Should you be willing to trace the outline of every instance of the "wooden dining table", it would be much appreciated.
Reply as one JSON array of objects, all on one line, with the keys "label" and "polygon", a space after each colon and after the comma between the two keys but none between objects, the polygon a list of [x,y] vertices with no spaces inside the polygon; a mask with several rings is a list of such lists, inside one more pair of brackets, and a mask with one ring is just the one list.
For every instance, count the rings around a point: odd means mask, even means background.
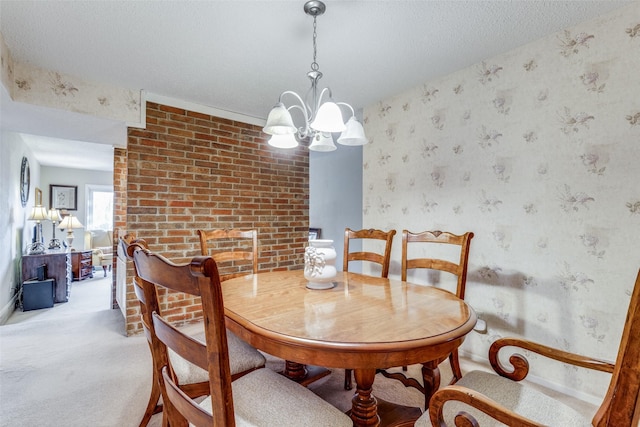
[{"label": "wooden dining table", "polygon": [[355,426],[412,425],[421,413],[421,409],[400,406],[375,398],[371,391],[377,369],[433,361],[423,369],[427,399],[439,388],[438,363],[444,360],[453,349],[459,347],[476,322],[476,315],[471,307],[451,293],[437,288],[349,272],[339,272],[332,288],[323,290],[309,289],[302,270],[265,272],[223,281],[222,288],[227,327],[237,335],[258,349],[283,359],[301,364],[354,370],[356,389],[349,414]]}]

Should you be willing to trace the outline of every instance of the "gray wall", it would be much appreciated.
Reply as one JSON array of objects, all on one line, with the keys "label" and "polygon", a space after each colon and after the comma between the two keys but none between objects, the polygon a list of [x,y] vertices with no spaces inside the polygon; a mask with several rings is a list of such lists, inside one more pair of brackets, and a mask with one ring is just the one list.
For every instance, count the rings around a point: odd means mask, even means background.
[{"label": "gray wall", "polygon": [[321,239],[334,239],[334,246],[337,252],[336,267],[340,272],[342,268],[343,237],[345,228],[360,229],[362,225],[362,147],[342,146],[338,144],[338,150],[328,153],[310,152],[310,193],[309,212],[310,227],[321,228]]},{"label": "gray wall", "polygon": [[[13,132],[0,132],[0,324],[4,324],[13,311],[17,287],[21,279],[21,255],[32,238],[33,222],[27,220],[35,199],[35,188],[39,187],[40,171],[39,165],[32,153],[18,134]],[[22,207],[20,197],[20,178],[22,156],[28,157],[30,168],[30,185],[29,198],[26,207]]]}]

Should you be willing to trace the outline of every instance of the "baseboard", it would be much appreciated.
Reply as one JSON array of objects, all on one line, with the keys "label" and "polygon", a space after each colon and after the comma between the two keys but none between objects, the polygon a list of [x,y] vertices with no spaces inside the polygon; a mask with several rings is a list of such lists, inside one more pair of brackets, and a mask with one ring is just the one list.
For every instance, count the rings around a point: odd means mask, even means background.
[{"label": "baseboard", "polygon": [[[526,380],[551,390],[583,401],[598,407],[602,404],[602,396],[598,397],[590,394],[578,391],[537,376],[530,374],[526,376]],[[470,361],[484,365],[492,372],[488,359],[460,350],[460,358],[470,360]]]},{"label": "baseboard", "polygon": [[8,320],[15,310],[16,305],[16,301],[18,296],[16,293],[2,309],[0,312],[0,325],[4,325]]}]

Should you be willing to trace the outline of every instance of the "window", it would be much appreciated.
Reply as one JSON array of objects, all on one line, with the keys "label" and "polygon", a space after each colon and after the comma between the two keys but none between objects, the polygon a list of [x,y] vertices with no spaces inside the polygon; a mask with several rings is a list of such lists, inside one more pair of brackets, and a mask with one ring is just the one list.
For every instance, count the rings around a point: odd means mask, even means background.
[{"label": "window", "polygon": [[86,230],[113,230],[113,190],[111,186],[99,185],[86,185],[86,199],[87,203],[86,216]]}]

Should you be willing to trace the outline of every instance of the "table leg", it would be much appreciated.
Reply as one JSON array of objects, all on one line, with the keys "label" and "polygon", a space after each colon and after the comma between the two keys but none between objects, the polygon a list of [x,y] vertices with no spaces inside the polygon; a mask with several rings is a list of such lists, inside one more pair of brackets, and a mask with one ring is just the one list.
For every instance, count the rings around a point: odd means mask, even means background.
[{"label": "table leg", "polygon": [[305,387],[323,377],[328,375],[332,372],[324,367],[310,366],[286,360],[285,363],[285,370],[281,373],[288,378],[299,383]]},{"label": "table leg", "polygon": [[352,408],[350,416],[355,426],[380,426],[380,418],[377,413],[377,400],[372,394],[372,387],[377,369],[355,369],[354,373],[356,384],[356,392],[352,400]]},{"label": "table leg", "polygon": [[285,369],[283,373],[286,377],[295,381],[299,381],[306,377],[307,371],[305,365],[298,363],[289,361],[285,361]]},{"label": "table leg", "polygon": [[438,365],[438,361],[430,361],[422,364],[422,370],[424,389],[425,402],[424,409],[427,410],[428,408],[429,402],[434,393],[437,391],[440,386],[440,381],[441,381],[439,368]]},{"label": "table leg", "polygon": [[372,395],[372,387],[377,369],[355,369],[356,392],[352,400],[352,409],[346,413],[352,418],[354,426],[397,427],[413,427],[416,420],[421,416],[422,412],[420,408],[405,406],[385,401]]}]

